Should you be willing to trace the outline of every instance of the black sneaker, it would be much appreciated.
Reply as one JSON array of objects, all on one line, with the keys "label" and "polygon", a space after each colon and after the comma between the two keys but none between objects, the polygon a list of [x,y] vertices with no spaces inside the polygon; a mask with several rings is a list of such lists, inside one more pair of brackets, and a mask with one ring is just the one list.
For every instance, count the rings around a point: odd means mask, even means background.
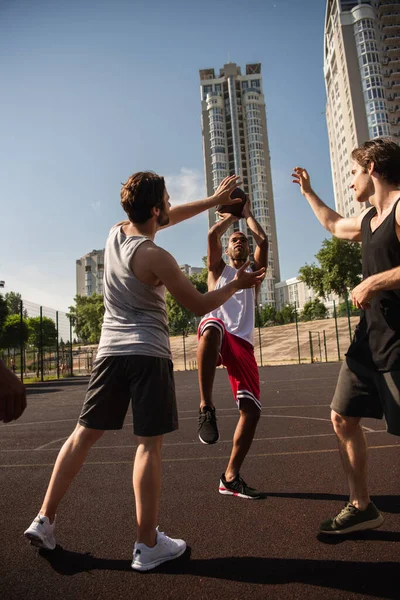
[{"label": "black sneaker", "polygon": [[232,495],[243,498],[250,499],[261,499],[264,495],[253,488],[249,487],[239,474],[238,474],[233,481],[227,482],[225,478],[225,474],[222,474],[219,485],[219,493],[225,495]]},{"label": "black sneaker", "polygon": [[338,515],[332,519],[327,520],[322,523],[320,527],[320,533],[337,535],[350,533],[352,532],[373,529],[379,527],[384,521],[383,516],[371,501],[365,510],[358,510],[352,503],[348,502]]},{"label": "black sneaker", "polygon": [[206,405],[199,411],[198,428],[198,434],[200,441],[204,444],[212,444],[216,443],[219,439],[219,433],[217,425],[216,413],[215,408],[212,408]]}]

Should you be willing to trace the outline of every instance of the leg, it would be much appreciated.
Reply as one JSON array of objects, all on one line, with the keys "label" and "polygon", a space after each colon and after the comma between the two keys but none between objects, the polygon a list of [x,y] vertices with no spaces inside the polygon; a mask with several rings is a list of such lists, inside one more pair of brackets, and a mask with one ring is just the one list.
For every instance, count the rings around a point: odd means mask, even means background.
[{"label": "leg", "polygon": [[198,374],[200,393],[200,411],[205,405],[214,408],[212,400],[212,392],[221,341],[219,328],[213,327],[207,327],[204,331],[199,340],[197,354]]},{"label": "leg", "polygon": [[364,434],[361,428],[359,417],[344,417],[332,410],[332,421],[338,440],[340,453],[344,469],[348,480],[350,491],[350,500],[340,512],[333,518],[323,522],[320,527],[320,533],[340,535],[379,527],[383,522],[383,517],[376,507],[370,500],[367,487],[367,446]]},{"label": "leg", "polygon": [[92,445],[103,435],[104,430],[90,429],[77,424],[75,430],[64,444],[60,451],[55,464],[48,488],[39,514],[48,517],[51,524],[53,522],[59,502],[61,501],[68,489],[72,481],[80,469]]},{"label": "leg", "polygon": [[247,398],[243,398],[240,402],[240,417],[233,438],[233,446],[228,466],[225,472],[225,479],[229,482],[236,478],[239,473],[243,462],[249,450],[253,440],[255,432],[260,416],[260,410],[253,401]]},{"label": "leg", "polygon": [[161,485],[161,450],[163,435],[151,437],[136,437],[138,445],[134,462],[133,477],[133,486],[136,504],[137,532],[137,542],[142,543],[149,547],[154,547],[157,539],[156,531]]},{"label": "leg", "polygon": [[367,484],[367,445],[364,433],[360,424],[360,418],[356,417],[348,417],[342,416],[332,410],[331,414],[331,418],[335,432],[337,436],[340,454],[344,470],[348,480],[350,493],[350,501],[354,506],[360,510],[365,510],[370,502]]}]

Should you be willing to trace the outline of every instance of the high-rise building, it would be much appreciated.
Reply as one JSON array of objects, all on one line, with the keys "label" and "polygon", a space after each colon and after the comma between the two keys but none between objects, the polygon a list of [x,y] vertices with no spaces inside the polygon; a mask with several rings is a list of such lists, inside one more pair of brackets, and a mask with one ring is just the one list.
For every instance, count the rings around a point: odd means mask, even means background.
[{"label": "high-rise building", "polygon": [[99,294],[103,293],[104,258],[104,249],[102,250],[93,250],[76,261],[76,269],[77,295],[90,296],[95,293]]},{"label": "high-rise building", "polygon": [[[259,303],[275,305],[275,283],[280,280],[280,275],[272,182],[265,106],[260,63],[246,65],[246,74],[242,75],[240,67],[233,63],[227,63],[216,76],[214,69],[200,70],[203,148],[207,191],[208,195],[212,195],[222,180],[228,175],[236,174],[242,178],[244,191],[249,195],[254,215],[268,235],[269,243],[269,259],[267,273],[261,289]],[[222,245],[226,246],[227,239],[232,231],[241,228],[248,235],[246,223],[242,220],[237,223],[224,236]],[[209,227],[213,225],[217,219],[213,208],[209,213]],[[253,241],[250,234],[249,239],[251,253],[253,250]]]},{"label": "high-rise building", "polygon": [[390,137],[399,143],[400,129],[400,2],[384,0],[359,1],[341,0],[327,0],[324,43],[324,72],[327,96],[326,112],[336,209],[343,216],[352,216],[360,213],[366,206],[353,200],[353,194],[349,187],[351,183],[351,151],[369,139],[384,136]]}]

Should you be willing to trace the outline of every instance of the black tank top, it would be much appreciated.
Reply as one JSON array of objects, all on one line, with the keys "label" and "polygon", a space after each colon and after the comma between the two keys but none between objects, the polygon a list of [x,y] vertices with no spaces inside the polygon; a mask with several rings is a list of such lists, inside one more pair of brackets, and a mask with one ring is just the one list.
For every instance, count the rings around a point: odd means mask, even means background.
[{"label": "black tank top", "polygon": [[[400,370],[400,289],[386,291],[381,291],[372,299],[370,308],[363,311],[352,342],[347,353],[349,357],[380,371]],[[400,243],[396,234],[396,208],[400,198],[395,203],[391,212],[374,232],[371,231],[371,220],[378,213],[374,207],[363,218],[361,227],[362,239],[362,274],[364,279],[376,274],[400,266]]]}]

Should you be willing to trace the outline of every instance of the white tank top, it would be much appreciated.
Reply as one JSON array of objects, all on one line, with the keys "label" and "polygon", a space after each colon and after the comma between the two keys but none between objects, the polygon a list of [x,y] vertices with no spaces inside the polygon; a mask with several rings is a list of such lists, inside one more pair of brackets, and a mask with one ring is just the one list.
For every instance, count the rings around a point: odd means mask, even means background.
[{"label": "white tank top", "polygon": [[[227,301],[217,309],[207,314],[204,318],[214,317],[222,320],[228,332],[245,340],[254,346],[254,321],[255,299],[255,292],[254,288],[239,290]],[[226,265],[215,287],[217,289],[222,287],[233,280],[237,272],[237,270],[229,265]],[[250,267],[246,271],[251,272]]]}]

